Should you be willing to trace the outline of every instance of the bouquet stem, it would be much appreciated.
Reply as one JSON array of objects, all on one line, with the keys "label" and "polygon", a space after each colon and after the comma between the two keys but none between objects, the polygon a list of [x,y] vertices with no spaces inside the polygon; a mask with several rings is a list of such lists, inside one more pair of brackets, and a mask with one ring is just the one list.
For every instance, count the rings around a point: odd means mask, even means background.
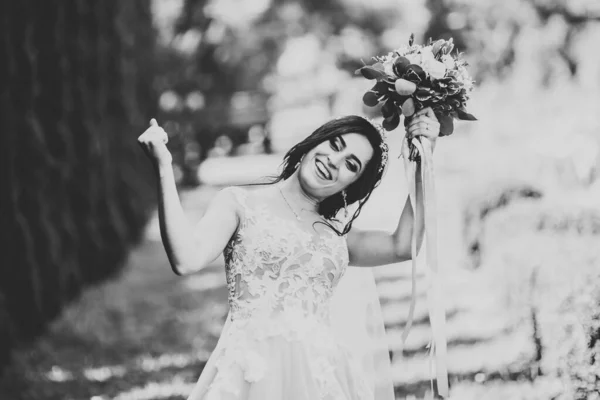
[{"label": "bouquet stem", "polygon": [[412,143],[410,141],[408,145],[410,150],[409,159],[410,161],[419,162],[421,157],[419,152],[415,145]]}]

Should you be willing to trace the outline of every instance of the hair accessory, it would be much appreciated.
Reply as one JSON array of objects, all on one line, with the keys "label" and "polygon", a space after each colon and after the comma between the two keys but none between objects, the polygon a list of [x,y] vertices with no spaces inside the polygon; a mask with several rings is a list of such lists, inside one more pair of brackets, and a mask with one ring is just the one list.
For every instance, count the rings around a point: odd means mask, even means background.
[{"label": "hair accessory", "polygon": [[388,154],[389,148],[387,144],[386,132],[384,128],[383,128],[381,124],[372,119],[367,119],[368,122],[376,128],[380,135],[382,140],[380,146],[382,152],[381,159],[381,165],[378,172],[382,172],[386,166],[388,161]]},{"label": "hair accessory", "polygon": [[344,203],[345,217],[346,219],[348,216],[347,200],[347,196],[345,191],[346,190],[342,191],[342,195]]}]

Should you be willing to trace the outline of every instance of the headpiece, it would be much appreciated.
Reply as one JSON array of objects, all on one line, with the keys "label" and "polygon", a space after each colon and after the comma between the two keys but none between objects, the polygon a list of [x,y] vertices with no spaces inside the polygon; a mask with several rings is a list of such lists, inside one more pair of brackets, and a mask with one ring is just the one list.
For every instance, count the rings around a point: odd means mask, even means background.
[{"label": "headpiece", "polygon": [[381,157],[381,164],[378,172],[382,172],[386,166],[388,161],[388,152],[389,148],[387,144],[386,132],[384,128],[383,128],[381,124],[372,119],[368,119],[366,120],[372,124],[380,134],[382,140],[380,146],[382,152]]}]

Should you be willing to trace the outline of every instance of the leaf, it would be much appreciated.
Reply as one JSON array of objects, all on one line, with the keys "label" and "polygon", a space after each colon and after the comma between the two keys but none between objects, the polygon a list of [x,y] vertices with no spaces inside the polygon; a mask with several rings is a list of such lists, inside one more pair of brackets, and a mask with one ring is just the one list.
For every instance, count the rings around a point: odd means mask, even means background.
[{"label": "leaf", "polygon": [[377,94],[376,94],[372,91],[367,91],[363,97],[363,103],[367,106],[372,107],[377,106],[379,102]]},{"label": "leaf", "polygon": [[403,103],[411,96],[402,96],[396,93],[395,92],[395,96],[393,98],[398,109],[399,107],[400,111]]},{"label": "leaf", "polygon": [[402,109],[404,114],[406,117],[410,117],[414,114],[415,110],[415,106],[414,101],[412,98],[408,98],[402,105]]},{"label": "leaf", "polygon": [[458,99],[454,98],[449,98],[448,97],[447,102],[453,109],[459,109],[461,105],[460,101]]},{"label": "leaf", "polygon": [[432,99],[432,98],[431,94],[427,93],[419,93],[415,94],[415,96],[416,99],[422,102],[425,102]]},{"label": "leaf", "polygon": [[402,77],[406,71],[408,66],[410,65],[410,62],[406,57],[400,56],[394,61],[393,67],[392,68],[394,72],[398,77]]},{"label": "leaf", "polygon": [[366,66],[359,69],[359,70],[365,78],[370,80],[377,79],[383,79],[387,77],[387,76],[384,72],[372,67],[373,66]]},{"label": "leaf", "polygon": [[381,109],[382,114],[384,118],[387,118],[391,116],[395,113],[397,113],[397,109],[392,99],[388,99],[384,104]]},{"label": "leaf", "polygon": [[409,40],[409,46],[412,46],[414,42],[414,33],[411,33]]},{"label": "leaf", "polygon": [[406,72],[404,78],[405,79],[409,80],[414,82],[415,80],[419,82],[426,79],[427,76],[423,69],[419,65],[415,64],[411,64],[407,67]]},{"label": "leaf", "polygon": [[389,117],[384,119],[382,125],[385,130],[390,131],[396,129],[399,124],[400,120],[400,116],[398,113],[394,113]]},{"label": "leaf", "polygon": [[471,121],[475,121],[478,119],[475,117],[471,114],[467,112],[463,109],[457,109],[457,113],[458,119],[463,120]]},{"label": "leaf", "polygon": [[374,63],[376,64],[371,65],[372,68],[378,70],[376,71],[384,72],[384,67],[382,63],[380,62]]},{"label": "leaf", "polygon": [[393,99],[397,107],[400,107],[404,102],[408,96],[403,96],[398,93],[393,86],[391,87],[388,86],[388,89],[386,89],[386,93],[388,97]]},{"label": "leaf", "polygon": [[452,134],[454,129],[453,119],[452,116],[448,115],[449,114],[436,113],[436,116],[440,124],[440,136],[448,136]]},{"label": "leaf", "polygon": [[375,92],[379,97],[385,94],[389,94],[390,93],[388,90],[389,84],[383,81],[378,81],[371,89],[371,91]]}]

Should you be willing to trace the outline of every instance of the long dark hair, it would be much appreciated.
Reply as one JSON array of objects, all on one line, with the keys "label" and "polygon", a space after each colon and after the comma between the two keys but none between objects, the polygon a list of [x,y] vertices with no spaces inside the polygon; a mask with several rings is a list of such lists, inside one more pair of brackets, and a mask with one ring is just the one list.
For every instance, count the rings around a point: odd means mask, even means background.
[{"label": "long dark hair", "polygon": [[[356,133],[364,135],[369,141],[373,149],[373,155],[359,178],[345,189],[348,204],[352,204],[358,201],[359,205],[346,226],[341,230],[329,223],[324,223],[341,236],[347,234],[350,230],[353,222],[360,214],[362,208],[369,198],[374,188],[378,186],[381,181],[383,171],[382,164],[382,147],[383,139],[378,130],[371,122],[360,116],[351,115],[334,119],[317,128],[313,133],[290,149],[284,157],[281,174],[266,184],[273,184],[287,179],[295,172],[302,157],[319,144],[327,140],[349,133]],[[327,220],[338,221],[334,218],[344,206],[343,196],[340,192],[330,196],[319,203],[318,213]]]}]

